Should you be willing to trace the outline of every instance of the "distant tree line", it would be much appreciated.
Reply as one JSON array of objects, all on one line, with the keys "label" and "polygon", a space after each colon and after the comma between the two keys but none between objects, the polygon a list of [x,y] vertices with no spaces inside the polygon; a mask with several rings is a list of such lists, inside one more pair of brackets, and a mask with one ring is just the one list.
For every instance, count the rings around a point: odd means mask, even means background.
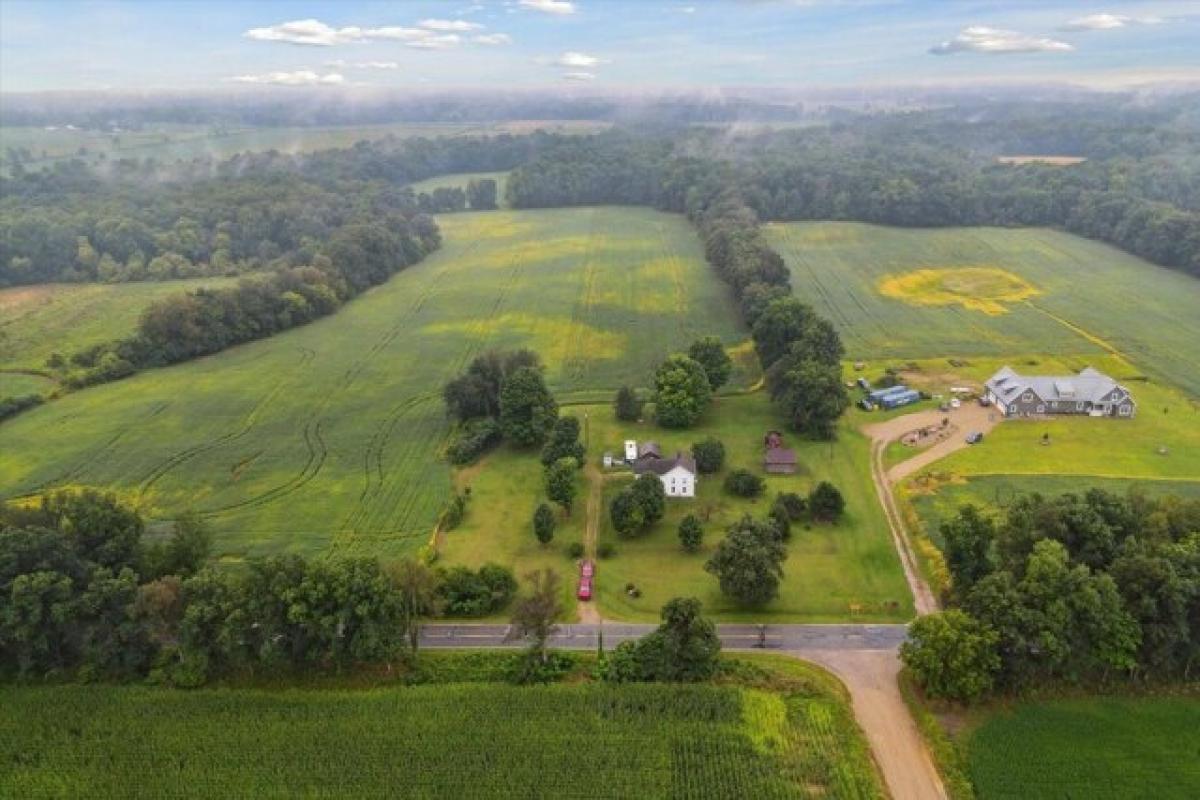
[{"label": "distant tree line", "polygon": [[1084,495],[1069,494],[1053,498],[1031,495],[1019,498],[997,520],[968,505],[942,527],[946,559],[952,579],[947,611],[917,619],[901,652],[905,664],[929,695],[968,702],[996,691],[1013,692],[1048,683],[1083,685],[1134,680],[1157,682],[1194,679],[1200,660],[1200,501],[1167,496],[1156,500],[1134,493],[1124,497],[1093,489]]},{"label": "distant tree line", "polygon": [[[516,208],[631,202],[691,214],[722,190],[731,191],[761,220],[847,220],[906,226],[1051,226],[1110,243],[1160,264],[1200,275],[1200,176],[1200,133],[1170,128],[1145,136],[1145,121],[1134,115],[1109,120],[1073,137],[1070,113],[1040,120],[1041,135],[1006,136],[1004,123],[973,125],[928,114],[870,117],[843,124],[736,136],[709,128],[642,136],[620,131],[555,142],[512,173],[507,188],[509,202]],[[1017,166],[996,163],[997,150],[989,135],[1041,152],[1093,155],[1088,161],[1067,168],[1034,163]]]},{"label": "distant tree line", "polygon": [[375,224],[359,224],[342,227],[318,248],[311,265],[286,268],[242,279],[236,287],[216,289],[203,288],[158,300],[144,310],[135,333],[124,340],[96,345],[70,356],[68,363],[52,365],[66,370],[66,384],[74,388],[117,379],[142,369],[179,362],[216,352],[239,343],[269,336],[334,312],[344,303],[418,261],[440,245],[440,234],[431,217],[395,213]]},{"label": "distant tree line", "polygon": [[295,157],[275,152],[238,155],[221,162],[207,161],[175,166],[152,163],[113,163],[104,175],[76,160],[58,163],[49,169],[0,175],[0,287],[50,281],[128,281],[239,274],[252,270],[310,265],[321,244],[346,226],[373,224],[393,215],[495,207],[495,184],[486,180],[469,183],[467,190],[447,188],[416,196],[407,184],[445,173],[508,170],[557,137],[538,134],[520,137],[446,137],[435,139],[391,139]]}]

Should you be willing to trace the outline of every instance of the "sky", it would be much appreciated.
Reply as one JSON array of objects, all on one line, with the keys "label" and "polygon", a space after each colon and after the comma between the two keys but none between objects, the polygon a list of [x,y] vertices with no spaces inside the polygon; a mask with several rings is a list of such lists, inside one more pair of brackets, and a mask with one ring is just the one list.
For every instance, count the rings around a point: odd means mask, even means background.
[{"label": "sky", "polygon": [[1112,89],[1168,81],[1200,81],[1200,0],[1005,0],[555,0],[459,0],[444,2],[292,2],[288,0],[153,0],[86,2],[79,0],[0,0],[0,92],[59,90],[205,90],[250,86],[419,89],[593,87],[598,90],[776,87],[795,88],[1057,83]]}]

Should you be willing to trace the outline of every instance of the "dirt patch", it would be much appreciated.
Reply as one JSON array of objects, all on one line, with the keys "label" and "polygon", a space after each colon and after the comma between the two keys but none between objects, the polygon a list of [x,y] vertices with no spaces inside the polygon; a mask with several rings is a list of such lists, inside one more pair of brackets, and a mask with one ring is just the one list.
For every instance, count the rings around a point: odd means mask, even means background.
[{"label": "dirt patch", "polygon": [[1019,276],[1001,268],[990,266],[965,266],[957,268],[922,269],[900,274],[886,275],[879,281],[878,290],[885,296],[915,305],[930,306],[957,305],[995,317],[1008,312],[1007,304],[1020,302],[1041,294],[1040,290]]},{"label": "dirt patch", "polygon": [[22,309],[49,302],[54,293],[55,287],[46,285],[34,285],[0,290],[0,311],[9,312],[15,312]]}]

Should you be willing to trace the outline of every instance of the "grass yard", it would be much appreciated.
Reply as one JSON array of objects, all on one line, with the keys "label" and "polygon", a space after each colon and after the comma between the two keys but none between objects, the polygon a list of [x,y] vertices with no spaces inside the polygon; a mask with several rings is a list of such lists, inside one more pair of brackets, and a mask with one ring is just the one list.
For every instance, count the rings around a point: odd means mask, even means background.
[{"label": "grass yard", "polygon": [[1200,795],[1200,700],[1194,697],[1156,698],[1099,697],[1095,698],[1022,703],[1014,708],[992,712],[964,738],[968,767],[979,800],[1058,800],[1062,798],[1190,800]]},{"label": "grass yard", "polygon": [[[687,431],[668,431],[648,422],[627,424],[616,421],[610,405],[581,405],[564,410],[584,419],[590,464],[598,465],[605,450],[620,454],[624,438],[658,441],[667,455],[711,434],[724,442],[727,452],[726,470],[716,476],[700,476],[696,500],[669,500],[665,518],[638,539],[619,539],[610,528],[608,504],[630,473],[609,470],[599,519],[598,544],[611,543],[616,554],[597,563],[596,602],[605,618],[635,621],[657,621],[661,606],[673,596],[692,595],[701,598],[707,613],[727,622],[750,619],[801,622],[843,621],[852,617],[866,621],[899,621],[912,618],[912,602],[869,476],[867,441],[846,422],[836,443],[815,443],[788,436],[788,446],[797,449],[802,468],[796,475],[767,475],[767,492],[755,501],[725,495],[721,483],[728,469],[747,466],[760,474],[763,433],[781,424],[763,392],[719,398],[702,423]],[[477,564],[490,559],[512,566],[517,574],[547,564],[559,570],[573,587],[576,566],[565,557],[565,546],[581,537],[580,520],[586,513],[586,487],[582,487],[566,533],[561,526],[550,548],[542,549],[532,534],[530,516],[540,498],[541,468],[536,455],[501,450],[459,477],[472,486],[472,507],[467,524],[445,537],[444,562]],[[767,607],[749,613],[721,596],[715,578],[702,569],[729,525],[745,514],[764,516],[777,491],[806,492],[821,479],[831,480],[847,498],[847,515],[837,526],[794,524],[781,596]],[[703,548],[690,555],[681,550],[676,532],[680,520],[689,512],[707,518]],[[630,597],[624,589],[629,582],[642,591],[639,598]]]},{"label": "grass yard", "polygon": [[154,518],[168,518],[190,505],[215,527],[217,553],[227,558],[278,552],[396,555],[414,550],[426,541],[450,490],[450,471],[437,456],[447,430],[440,397],[441,385],[486,347],[533,347],[547,363],[549,384],[563,398],[607,398],[622,382],[645,383],[660,359],[702,334],[717,334],[732,346],[745,338],[725,289],[704,262],[698,238],[683,218],[635,208],[606,207],[523,212],[466,213],[443,216],[444,249],[359,298],[330,318],[199,360],[76,393],[0,424],[0,497],[12,497],[69,484],[88,484],[116,491]]},{"label": "grass yard", "polygon": [[[44,370],[46,359],[54,352],[67,356],[91,345],[123,337],[132,333],[144,308],[156,300],[204,286],[215,287],[230,285],[236,282],[236,278],[200,278],[185,280],[107,284],[44,284],[0,289],[0,373],[10,370]],[[0,382],[7,382],[10,377],[0,374]],[[11,393],[0,387],[0,396]]]},{"label": "grass yard", "polygon": [[767,225],[767,236],[789,264],[796,294],[809,300],[838,326],[851,359],[872,362],[880,359],[989,356],[1036,353],[1075,357],[1084,361],[1115,352],[1160,382],[1171,382],[1195,398],[1200,395],[1200,280],[1142,260],[1107,245],[1052,230],[985,228],[901,229],[854,223],[786,223]]},{"label": "grass yard", "polygon": [[25,798],[126,797],[131,792],[150,797],[223,798],[236,796],[550,798],[882,798],[882,786],[839,684],[823,670],[793,660],[761,658],[745,659],[756,679],[725,685],[640,685],[562,684],[522,687],[490,682],[454,683],[355,690],[204,689],[185,692],[143,687],[82,686],[0,688],[5,713],[0,721],[0,795]]},{"label": "grass yard", "polygon": [[507,170],[497,172],[461,173],[443,175],[411,184],[411,188],[415,193],[430,192],[438,188],[461,188],[465,191],[468,184],[471,180],[493,179],[497,184],[497,203],[501,210],[508,207],[505,197],[505,191],[508,175]]}]

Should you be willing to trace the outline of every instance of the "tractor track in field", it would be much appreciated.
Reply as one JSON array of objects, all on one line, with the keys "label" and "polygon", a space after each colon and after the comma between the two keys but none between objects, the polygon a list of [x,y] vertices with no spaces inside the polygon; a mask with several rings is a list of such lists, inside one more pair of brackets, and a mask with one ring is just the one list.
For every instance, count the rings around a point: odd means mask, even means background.
[{"label": "tractor track in field", "polygon": [[[284,378],[278,381],[255,405],[247,415],[241,427],[209,441],[201,443],[177,452],[153,467],[138,481],[138,497],[142,498],[162,478],[170,472],[197,457],[240,439],[250,432],[257,423],[262,411],[271,404],[282,390],[288,378]],[[315,351],[301,346],[301,356],[296,368],[303,368],[315,358]]]}]

